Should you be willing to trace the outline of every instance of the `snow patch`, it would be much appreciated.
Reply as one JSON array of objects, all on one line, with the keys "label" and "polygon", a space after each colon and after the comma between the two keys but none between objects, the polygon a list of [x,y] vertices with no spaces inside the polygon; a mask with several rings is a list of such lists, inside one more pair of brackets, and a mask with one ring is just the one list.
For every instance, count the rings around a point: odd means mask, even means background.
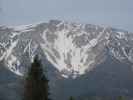
[{"label": "snow patch", "polygon": [[[74,40],[75,36],[73,37],[67,37],[67,35],[69,32],[69,30],[65,29],[63,29],[63,30],[55,32],[56,36],[57,34],[57,40],[56,38],[54,43],[49,43],[46,38],[46,32],[49,30],[45,30],[42,36],[43,40],[44,38],[45,44],[41,44],[41,48],[42,48],[48,60],[61,72],[65,70],[75,75],[75,76],[84,74],[86,70],[90,67],[91,64],[95,62],[95,57],[96,57],[94,53],[93,55],[95,56],[90,56],[93,58],[89,60],[91,61],[87,61],[88,58],[90,57],[88,53],[87,55],[87,52],[92,50],[92,47],[96,46],[96,45],[98,41],[99,40],[95,39],[90,40],[90,41],[87,45],[82,47],[83,48],[79,48],[76,46],[77,45],[73,43],[73,38]],[[52,50],[53,48],[57,50],[60,56],[60,58],[57,58],[55,55]],[[70,60],[70,64],[68,64],[64,61],[66,60],[70,59],[68,60]],[[61,76],[64,76],[66,78],[67,75],[65,74],[63,75]],[[52,54],[53,58],[51,58],[51,56]],[[82,33],[81,33],[79,34],[84,34]],[[55,61],[53,59],[54,57]],[[69,53],[69,58],[68,56]]]},{"label": "snow patch", "polygon": [[97,39],[93,39],[89,42],[92,47],[95,47],[97,43]]},{"label": "snow patch", "polygon": [[9,69],[16,74],[22,76],[22,73],[20,73],[19,69],[17,69],[20,65],[20,63],[17,58],[13,55],[12,55],[7,59],[7,63],[6,63]]},{"label": "snow patch", "polygon": [[120,39],[121,39],[125,37],[125,33],[123,32],[117,32],[116,37]]}]

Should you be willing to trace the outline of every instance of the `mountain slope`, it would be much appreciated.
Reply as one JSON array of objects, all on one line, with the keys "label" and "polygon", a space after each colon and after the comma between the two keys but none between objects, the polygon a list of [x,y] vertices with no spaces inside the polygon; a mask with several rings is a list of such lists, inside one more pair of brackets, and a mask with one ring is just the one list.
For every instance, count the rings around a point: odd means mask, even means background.
[{"label": "mountain slope", "polygon": [[40,55],[44,55],[45,55],[49,62],[59,71],[60,75],[66,78],[71,77],[75,78],[86,73],[90,71],[98,65],[105,61],[107,57],[106,53],[108,52],[116,59],[122,62],[131,63],[133,62],[133,48],[132,50],[133,43],[133,39],[132,41],[133,34],[128,32],[111,28],[101,27],[96,25],[86,24],[71,23],[57,20],[50,20],[49,22],[32,25],[28,25],[13,27],[9,27],[1,26],[0,29],[0,61],[4,61],[4,63],[10,70],[19,75],[23,75],[23,73],[27,70],[30,63],[33,59],[36,54],[41,54],[39,55],[43,58],[45,57]]},{"label": "mountain slope", "polygon": [[133,59],[133,34],[126,31],[112,28],[108,27],[103,27],[95,25],[87,24],[72,23],[56,20],[51,20],[50,22],[44,23],[35,24],[19,26],[10,27],[4,26],[0,26],[0,99],[12,100],[19,99],[22,94],[23,90],[23,80],[18,75],[22,76],[27,70],[34,57],[37,53],[41,57],[42,63],[47,69],[48,75],[50,88],[51,98],[58,100],[67,100],[70,96],[79,97],[95,96],[120,96],[118,95],[132,96],[133,90],[132,86],[133,82],[133,71],[132,67]]}]

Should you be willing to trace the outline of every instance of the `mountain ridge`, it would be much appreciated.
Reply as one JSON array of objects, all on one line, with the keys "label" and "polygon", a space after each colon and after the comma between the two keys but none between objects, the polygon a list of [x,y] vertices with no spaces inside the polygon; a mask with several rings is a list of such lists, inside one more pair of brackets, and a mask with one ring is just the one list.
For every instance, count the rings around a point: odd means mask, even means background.
[{"label": "mountain ridge", "polygon": [[98,65],[105,61],[106,57],[106,52],[109,52],[111,56],[120,61],[120,62],[133,63],[133,47],[132,49],[133,43],[133,38],[132,40],[133,34],[126,31],[121,30],[112,28],[110,27],[101,27],[97,25],[87,24],[74,23],[61,21],[57,20],[50,20],[49,22],[32,25],[25,25],[13,27],[0,26],[0,61],[4,61],[4,62],[8,69],[12,71],[18,75],[23,75],[23,74],[27,69],[30,63],[33,59],[36,54],[41,54],[39,55],[43,58],[41,55],[45,55],[49,62],[53,64],[55,68],[59,71],[62,77],[67,78],[71,76],[74,78],[81,75],[85,74],[85,73],[90,71]]}]

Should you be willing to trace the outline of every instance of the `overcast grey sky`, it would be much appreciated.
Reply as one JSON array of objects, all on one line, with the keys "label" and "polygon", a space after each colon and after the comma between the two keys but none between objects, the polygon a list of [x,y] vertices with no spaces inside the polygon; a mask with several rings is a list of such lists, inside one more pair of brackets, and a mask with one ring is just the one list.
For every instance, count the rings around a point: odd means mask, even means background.
[{"label": "overcast grey sky", "polygon": [[133,11],[132,13],[133,7],[133,0],[0,0],[0,23],[6,25],[17,25],[34,23],[38,22],[42,22],[47,21],[51,19],[56,19],[69,21],[76,22],[94,24],[101,25],[105,25],[123,29],[128,30],[133,32]]}]

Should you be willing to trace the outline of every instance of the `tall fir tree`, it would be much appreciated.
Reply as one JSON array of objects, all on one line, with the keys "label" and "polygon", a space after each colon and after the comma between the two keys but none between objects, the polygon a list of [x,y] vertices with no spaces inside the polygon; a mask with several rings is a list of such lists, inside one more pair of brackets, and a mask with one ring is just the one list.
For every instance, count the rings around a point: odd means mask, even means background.
[{"label": "tall fir tree", "polygon": [[49,82],[45,75],[44,74],[43,68],[42,67],[41,62],[38,58],[38,56],[36,56],[33,63],[32,63],[30,68],[26,76],[25,81],[24,90],[25,88],[24,93],[24,100],[51,100],[48,98],[49,94],[49,89],[48,82]]},{"label": "tall fir tree", "polygon": [[124,96],[120,96],[119,95],[118,100],[126,100]]},{"label": "tall fir tree", "polygon": [[73,96],[70,96],[69,100],[75,100]]}]

